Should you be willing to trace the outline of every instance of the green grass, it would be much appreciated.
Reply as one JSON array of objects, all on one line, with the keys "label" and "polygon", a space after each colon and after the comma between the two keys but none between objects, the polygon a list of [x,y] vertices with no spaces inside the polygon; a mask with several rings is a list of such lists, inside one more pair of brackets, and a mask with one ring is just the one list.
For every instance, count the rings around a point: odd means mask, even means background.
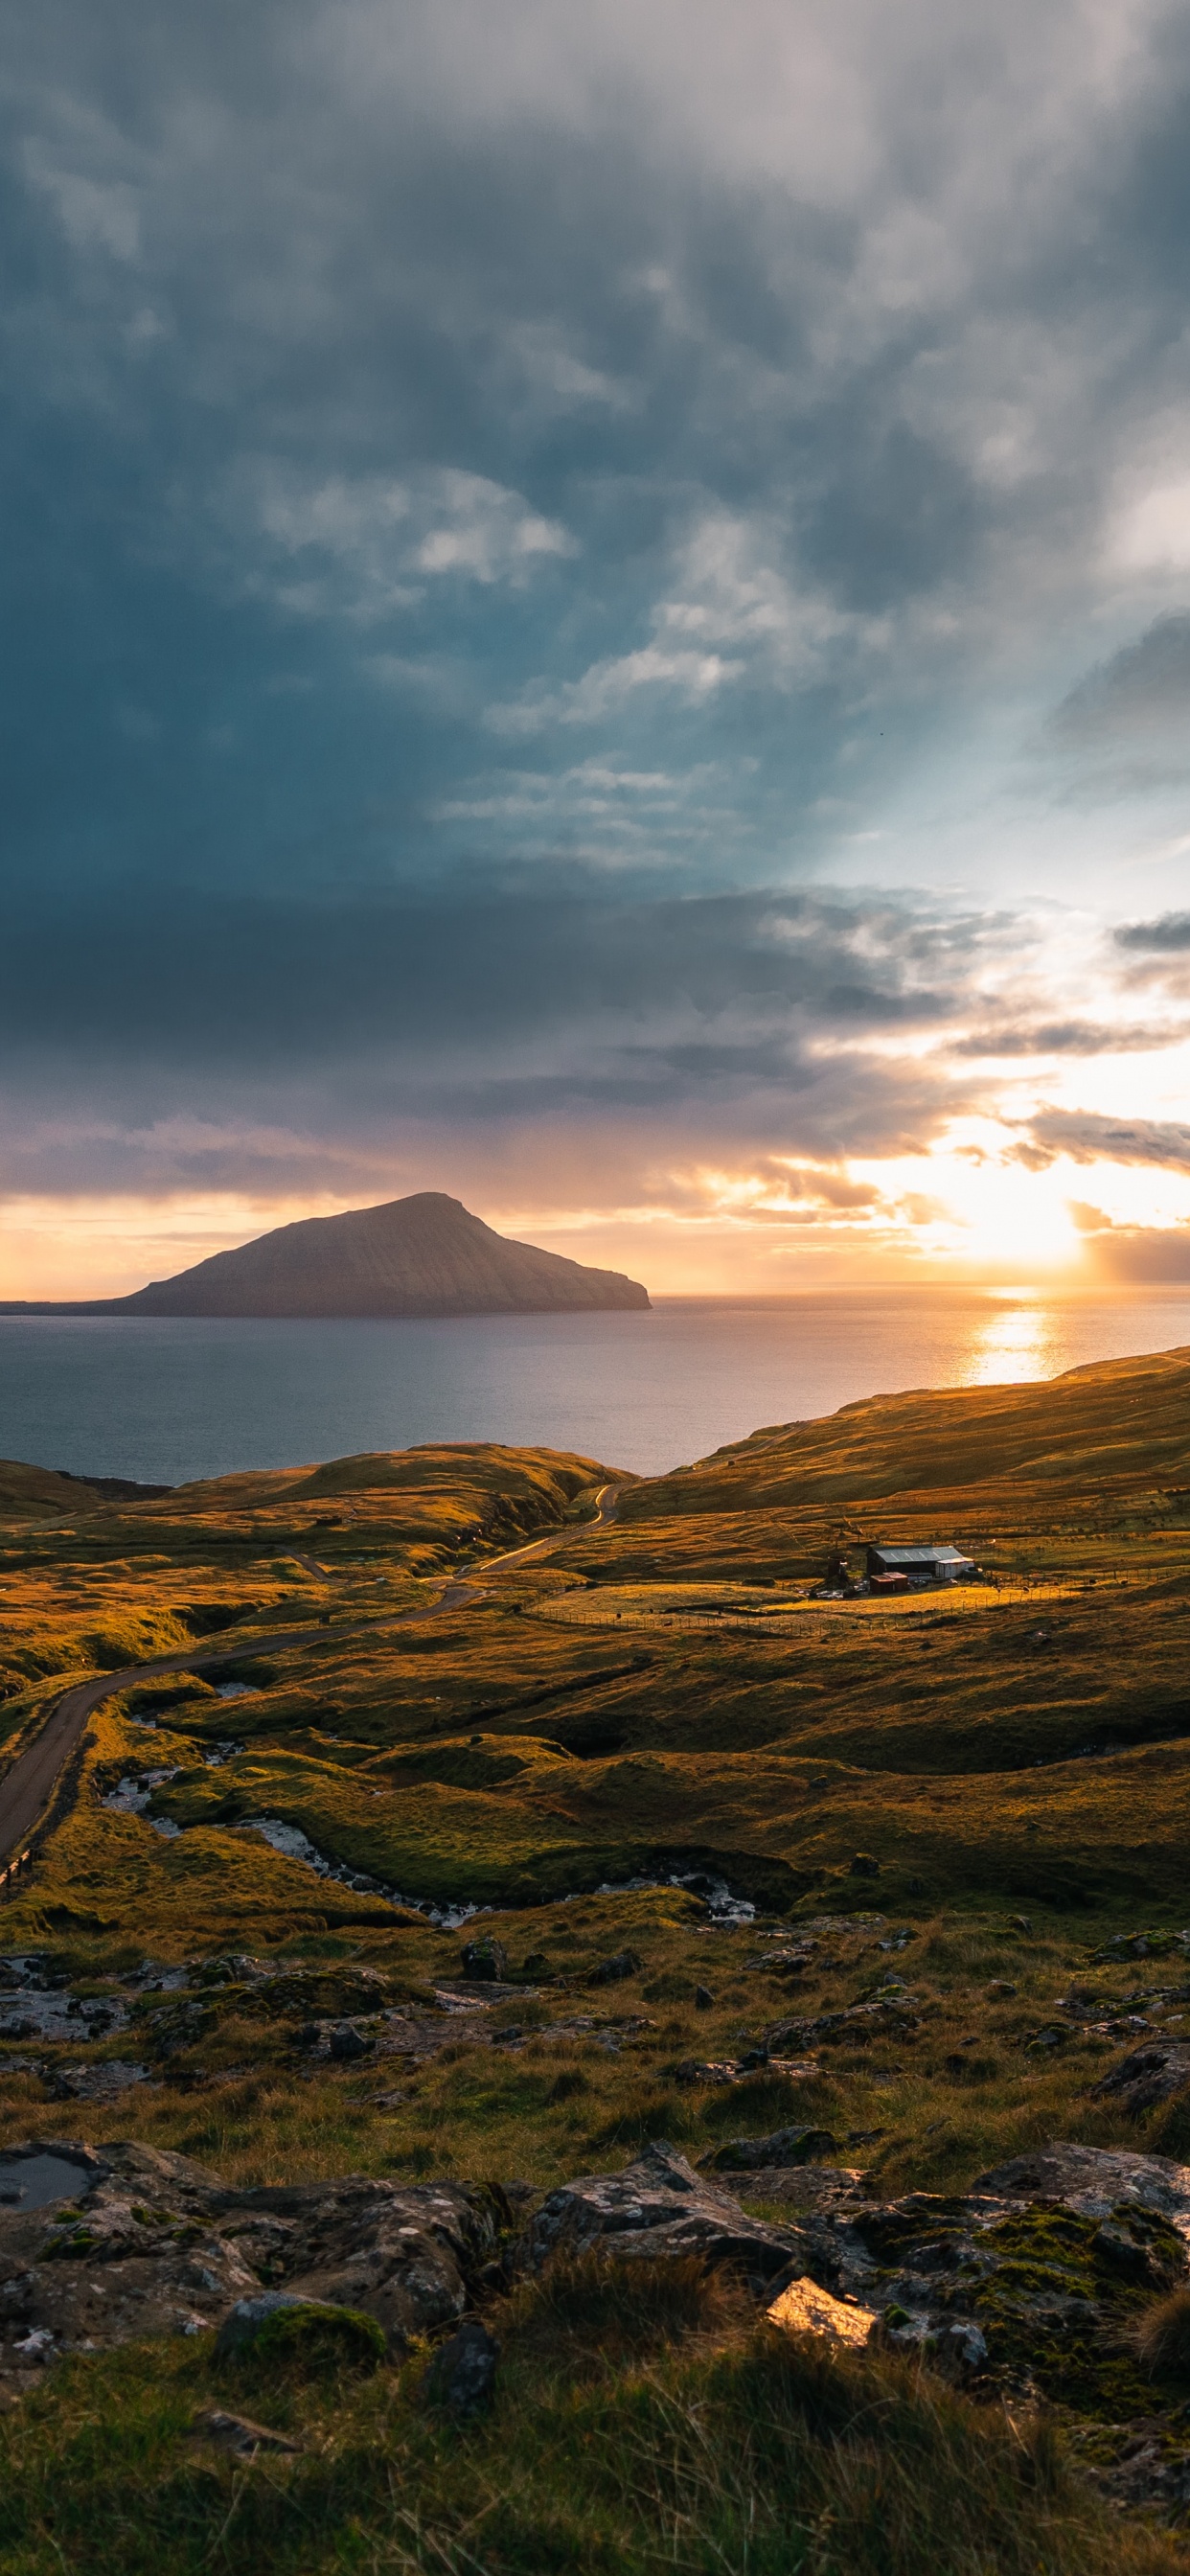
[{"label": "green grass", "polygon": [[[1178,2540],[1109,2516],[1067,2472],[1043,2422],[978,2408],[901,2363],[832,2353],[734,2320],[686,2283],[653,2285],[649,2314],[638,2293],[571,2279],[512,2300],[498,2318],[504,2357],[491,2416],[469,2427],[448,2425],[421,2398],[424,2357],[361,2382],[267,2364],[256,2379],[215,2362],[209,2339],[71,2362],[0,2431],[0,2563],[15,2576],[101,2566],[113,2576],[195,2576],[213,2566],[266,2566],[278,2576],[378,2569],[455,2576],[530,2576],[597,2569],[613,2576],[723,2576],[918,2576],[925,2566],[952,2576],[1170,2576],[1186,2562]],[[253,2465],[223,2460],[197,2427],[208,2410],[241,2407],[302,2446],[296,2456],[262,2454]]]}]

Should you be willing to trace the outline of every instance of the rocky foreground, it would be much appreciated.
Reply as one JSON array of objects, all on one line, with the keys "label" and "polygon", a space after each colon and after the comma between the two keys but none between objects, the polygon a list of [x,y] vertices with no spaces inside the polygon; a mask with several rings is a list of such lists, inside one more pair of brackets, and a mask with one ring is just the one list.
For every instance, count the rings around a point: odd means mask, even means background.
[{"label": "rocky foreground", "polygon": [[1120,2497],[1178,2513],[1190,2502],[1190,2409],[1162,2377],[1161,2329],[1190,2294],[1190,2169],[1158,2157],[1056,2143],[984,2175],[966,2195],[866,2200],[860,2171],[798,2162],[818,2146],[814,2133],[785,2132],[748,2142],[742,2199],[661,2142],[619,2173],[582,2176],[541,2197],[526,2185],[406,2184],[364,2176],[242,2190],[186,2157],[123,2141],[96,2150],[71,2139],[30,2140],[0,2158],[0,2384],[11,2404],[61,2356],[159,2336],[219,2334],[223,2344],[248,2342],[284,2309],[331,2308],[367,2321],[396,2357],[418,2339],[447,2340],[433,2367],[467,2405],[490,2395],[499,2347],[482,2322],[516,2283],[568,2258],[591,2256],[635,2264],[687,2260],[732,2276],[778,2327],[918,2352],[978,2395],[1041,2397],[1062,2408],[1092,2472]]}]

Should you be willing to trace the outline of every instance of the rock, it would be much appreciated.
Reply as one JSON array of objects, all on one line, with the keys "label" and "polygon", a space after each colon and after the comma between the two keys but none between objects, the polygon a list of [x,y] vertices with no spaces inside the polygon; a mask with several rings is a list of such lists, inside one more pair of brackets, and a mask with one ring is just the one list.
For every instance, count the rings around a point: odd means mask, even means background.
[{"label": "rock", "polygon": [[252,2458],[260,2451],[296,2455],[302,2447],[282,2434],[263,2426],[244,2416],[217,2410],[210,2410],[195,2419],[194,2432],[223,2450],[241,2458]]},{"label": "rock", "polygon": [[1093,2252],[1098,2259],[1126,2280],[1140,2282],[1153,2289],[1170,2288],[1179,2275],[1167,2261],[1162,2261],[1160,2249],[1117,2220],[1106,2220],[1098,2226],[1091,2241]]},{"label": "rock", "polygon": [[216,2351],[222,2357],[248,2349],[258,2338],[262,2329],[276,2315],[287,2310],[308,2311],[312,2303],[290,2292],[263,2291],[258,2294],[237,2301],[221,2325],[216,2342]]},{"label": "rock", "polygon": [[771,2056],[765,2052],[758,2057],[754,2052],[739,2060],[721,2061],[699,2061],[692,2058],[681,2061],[672,2069],[672,2079],[679,2084],[720,2087],[746,2084],[760,2073],[784,2078],[791,2081],[808,2081],[817,2076],[819,2069],[816,2059],[798,2060]]},{"label": "rock", "polygon": [[152,2080],[149,2068],[142,2064],[115,2060],[92,2065],[58,2064],[45,2070],[45,2080],[52,2096],[57,2099],[70,2099],[101,2103],[109,2101],[132,2087]]},{"label": "rock", "polygon": [[468,1980],[489,1983],[506,1981],[508,1974],[508,1957],[504,1946],[492,1934],[486,1934],[466,1945],[462,1953],[461,1972]]},{"label": "rock", "polygon": [[879,2340],[888,2348],[914,2351],[954,2378],[981,2377],[987,2369],[990,2357],[986,2338],[978,2324],[966,2319],[905,2316],[901,2323],[901,2310],[885,2311]]},{"label": "rock", "polygon": [[[482,2186],[402,2184],[366,2177],[240,2192],[187,2158],[128,2143],[106,2146],[101,2157],[74,2141],[34,2140],[4,2153],[3,2174],[18,2189],[25,2171],[35,2178],[27,2200],[0,2208],[0,2371],[25,2366],[13,2347],[32,2332],[50,2336],[54,2351],[101,2347],[220,2326],[238,2302],[281,2291],[301,2302],[365,2312],[398,2349],[412,2337],[453,2326],[471,2304],[471,2284],[494,2256],[513,2211],[502,2194]],[[48,2173],[54,2199],[36,2206],[33,2185]]]},{"label": "rock", "polygon": [[619,2174],[582,2176],[549,2194],[509,2256],[509,2271],[537,2272],[555,2252],[581,2253],[597,2245],[625,2260],[697,2254],[712,2269],[729,2268],[743,2275],[750,2287],[771,2296],[792,2273],[806,2269],[801,2232],[749,2218],[734,2198],[700,2180],[685,2158],[666,2142],[657,2142]]},{"label": "rock", "polygon": [[1130,2115],[1137,2116],[1190,2084],[1190,2044],[1181,2041],[1158,2040],[1131,2050],[1120,2063],[1091,2088],[1094,2098],[1115,2098]]},{"label": "rock", "polygon": [[907,1993],[885,1994],[822,2016],[786,2020],[773,2026],[766,2036],[771,2049],[806,2049],[823,2045],[864,2046],[885,2036],[903,2040],[919,2028],[919,2018]]},{"label": "rock", "polygon": [[875,1856],[865,1853],[856,1853],[849,1862],[849,1874],[853,1876],[874,1879],[881,1874],[881,1864]]},{"label": "rock", "polygon": [[1008,2161],[979,2177],[971,2187],[972,2195],[1022,2201],[1056,2200],[1080,2215],[1107,2218],[1124,2203],[1165,2216],[1190,2242],[1190,2169],[1165,2158],[1122,2149],[1104,2150],[1057,2142]]},{"label": "rock", "polygon": [[331,2365],[375,2368],[386,2356],[386,2337],[374,2317],[346,2305],[315,2300],[291,2293],[270,2291],[238,2301],[221,2325],[215,2344],[219,2358],[250,2356],[276,2364],[295,2363],[317,2368]]},{"label": "rock", "polygon": [[818,2165],[789,2167],[761,2167],[739,2177],[740,2197],[747,2205],[755,2201],[785,2204],[794,2218],[839,2212],[864,2199],[867,2170]]},{"label": "rock", "polygon": [[478,2319],[468,2319],[436,2353],[423,2380],[423,2393],[428,2403],[462,2417],[474,2416],[490,2404],[494,2390],[501,2345]]},{"label": "rock", "polygon": [[780,2167],[802,2165],[814,2157],[829,2155],[837,2148],[835,2135],[823,2129],[787,2127],[765,2136],[730,2140],[699,2162],[701,2170],[746,2171],[759,2167]]},{"label": "rock", "polygon": [[234,2196],[238,2244],[249,2259],[307,2299],[359,2308],[377,2319],[396,2348],[412,2337],[455,2323],[470,2304],[469,2283],[496,2251],[498,2236],[511,2214],[503,2196],[484,2187],[450,2184],[401,2186],[385,2180],[349,2176],[329,2183],[263,2187]]},{"label": "rock", "polygon": [[714,1996],[711,1990],[701,1984],[695,1987],[694,1999],[695,2009],[702,2011],[712,2009],[714,2005]]},{"label": "rock", "polygon": [[[836,2294],[882,2311],[881,2339],[921,2353],[948,2370],[1069,2402],[1071,2387],[1094,2387],[1097,2373],[1114,2367],[1145,2298],[1190,2275],[1190,2168],[1124,2151],[1104,2151],[1058,2142],[985,2173],[966,2195],[911,2194],[890,2203],[845,2201],[804,2214],[805,2273]],[[1105,2381],[1104,2404],[1118,2402]]]},{"label": "rock", "polygon": [[588,1980],[590,1984],[600,1986],[623,1981],[643,1970],[644,1962],[640,1955],[627,1948],[604,1960],[591,1972]]},{"label": "rock", "polygon": [[1190,1931],[1169,1932],[1149,1929],[1114,1935],[1092,1954],[1092,1964],[1114,1963],[1153,1956],[1162,1958],[1177,1949],[1183,1952],[1190,1948]]},{"label": "rock", "polygon": [[350,2022],[341,2022],[330,2031],[328,2042],[328,2054],[331,2059],[342,2061],[356,2060],[370,2053],[374,2047],[374,2041],[362,2033]]},{"label": "rock", "polygon": [[790,2283],[766,2309],[769,2322],[787,2332],[812,2334],[854,2346],[866,2344],[877,2321],[875,2310],[835,2298],[808,2277],[801,2277]]}]

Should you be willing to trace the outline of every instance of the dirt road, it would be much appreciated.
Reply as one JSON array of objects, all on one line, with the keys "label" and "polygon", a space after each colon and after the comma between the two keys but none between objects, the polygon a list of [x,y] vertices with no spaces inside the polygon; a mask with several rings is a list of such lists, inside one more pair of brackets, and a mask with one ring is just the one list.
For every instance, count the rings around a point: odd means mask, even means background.
[{"label": "dirt road", "polygon": [[[44,1724],[0,1784],[0,1861],[23,1848],[47,1808],[60,1773],[81,1739],[89,1716],[104,1699],[145,1682],[186,1671],[204,1675],[249,1657],[304,1646],[328,1648],[397,1624],[404,1624],[466,1607],[484,1596],[473,1580],[452,1580],[434,1601],[380,1620],[329,1629],[325,1626],[255,1637],[218,1652],[182,1653],[98,1676],[69,1689],[57,1700]],[[574,1535],[573,1525],[489,1561],[483,1572],[548,1551]],[[597,1498],[597,1526],[614,1518],[616,1489],[604,1486]],[[301,1559],[313,1571],[313,1560]]]}]

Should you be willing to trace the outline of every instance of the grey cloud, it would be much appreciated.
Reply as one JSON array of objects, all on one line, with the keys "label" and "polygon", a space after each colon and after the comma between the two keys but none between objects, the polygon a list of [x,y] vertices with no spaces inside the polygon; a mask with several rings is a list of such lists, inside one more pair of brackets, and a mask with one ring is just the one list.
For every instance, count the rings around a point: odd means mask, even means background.
[{"label": "grey cloud", "polygon": [[1088,797],[1129,797],[1183,782],[1190,766],[1190,615],[1170,612],[1157,620],[1136,640],[1090,670],[1066,696],[1049,720],[1045,736],[1047,751],[1073,765],[1072,792]]},{"label": "grey cloud", "polygon": [[1114,933],[1117,945],[1128,951],[1158,955],[1180,955],[1190,950],[1190,913],[1174,913],[1164,915],[1150,921],[1127,924]]},{"label": "grey cloud", "polygon": [[1122,1285],[1182,1285],[1190,1281],[1190,1228],[1149,1229],[1114,1229],[1095,1238],[1091,1246],[1093,1265],[1100,1275]]},{"label": "grey cloud", "polygon": [[[0,1047],[7,1053],[45,1047],[131,1060],[274,1066],[363,1058],[391,1046],[415,1047],[427,1057],[560,1040],[603,1025],[626,1044],[649,1022],[683,1038],[730,1022],[741,1046],[764,1046],[793,1019],[806,1029],[929,1025],[954,1004],[962,988],[957,923],[946,921],[936,957],[910,909],[884,899],[854,904],[819,895],[758,893],[640,902],[588,885],[585,891],[495,891],[479,876],[438,897],[344,891],[336,902],[175,890],[165,900],[137,884],[63,911],[55,890],[47,913],[31,890],[11,913],[0,971]],[[970,916],[965,935],[976,954],[981,924]]]},{"label": "grey cloud", "polygon": [[1038,1114],[1030,1123],[1039,1155],[1050,1161],[1061,1153],[1082,1164],[1104,1159],[1120,1163],[1190,1171],[1190,1125],[1171,1121],[1119,1120],[1092,1113],[1051,1109]]},{"label": "grey cloud", "polygon": [[1073,1019],[985,1025],[954,1040],[949,1049],[957,1058],[987,1061],[1066,1055],[1094,1057],[1111,1054],[1158,1051],[1178,1042],[1185,1033],[1181,1027],[1157,1024],[1128,1025]]},{"label": "grey cloud", "polygon": [[1143,636],[1088,673],[1066,697],[1051,719],[1051,733],[1059,743],[1099,745],[1106,741],[1190,730],[1190,615],[1172,613],[1156,621]]},{"label": "grey cloud", "polygon": [[[889,901],[772,894],[645,903],[591,896],[494,896],[482,883],[456,885],[450,903],[394,898],[325,905],[206,898],[155,910],[136,887],[102,913],[80,907],[50,933],[30,904],[0,963],[0,1044],[13,1116],[5,1158],[10,1188],[31,1165],[66,1179],[87,1166],[160,1188],[165,1172],[210,1185],[217,1171],[255,1187],[271,1169],[277,1186],[342,1187],[361,1156],[370,1169],[422,1128],[473,1138],[521,1127],[623,1130],[684,1138],[683,1152],[711,1150],[712,1141],[822,1155],[912,1150],[952,1112],[960,1091],[928,1065],[871,1060],[865,1045],[889,1031],[934,1026],[963,999],[963,937],[969,969],[979,956],[982,924],[943,916],[932,958],[928,921]],[[84,1092],[91,1117],[71,1116],[71,1098]]]}]

